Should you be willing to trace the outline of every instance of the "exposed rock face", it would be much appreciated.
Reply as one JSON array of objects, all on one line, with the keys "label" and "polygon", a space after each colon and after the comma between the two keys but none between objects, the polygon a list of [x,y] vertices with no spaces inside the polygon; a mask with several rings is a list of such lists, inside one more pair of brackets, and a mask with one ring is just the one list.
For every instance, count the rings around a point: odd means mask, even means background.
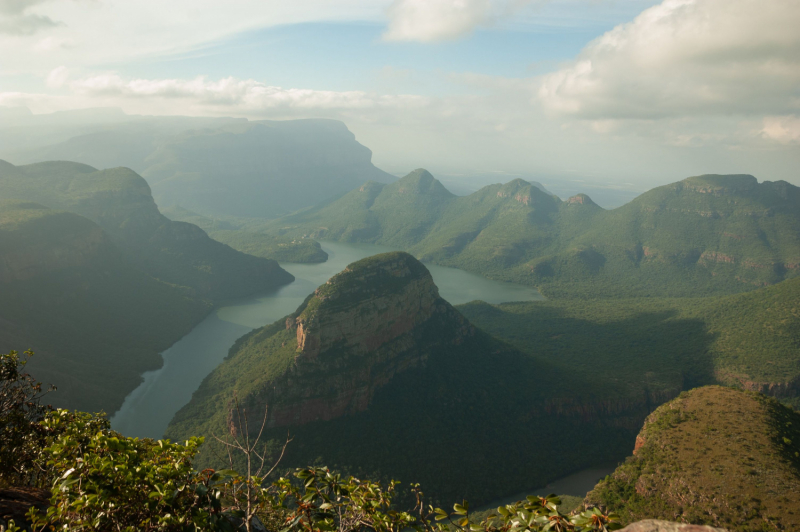
[{"label": "exposed rock face", "polygon": [[[268,427],[300,425],[319,420],[327,420],[366,410],[376,390],[390,381],[395,374],[425,363],[431,347],[441,343],[458,344],[476,333],[467,320],[438,295],[438,290],[425,266],[405,252],[378,255],[355,263],[320,287],[296,314],[286,318],[286,328],[295,331],[296,347],[294,364],[282,375],[266,384],[262,392],[244,401],[251,405],[269,405]],[[250,430],[260,427],[264,408],[256,406],[247,417]],[[228,426],[235,431],[234,415],[231,410]]]},{"label": "exposed rock face", "polygon": [[728,532],[724,529],[706,526],[655,520],[644,520],[632,524],[622,529],[621,532]]}]

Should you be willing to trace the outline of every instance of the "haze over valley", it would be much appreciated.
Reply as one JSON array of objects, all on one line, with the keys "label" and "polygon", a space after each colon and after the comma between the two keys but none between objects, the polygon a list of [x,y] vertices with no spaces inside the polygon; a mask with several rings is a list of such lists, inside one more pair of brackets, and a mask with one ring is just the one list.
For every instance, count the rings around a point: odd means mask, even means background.
[{"label": "haze over valley", "polygon": [[790,0],[563,0],[421,0],[174,3],[53,0],[0,0],[0,222],[0,530],[118,530],[522,532],[561,531],[696,532],[794,530],[800,514],[800,83],[800,7]]}]

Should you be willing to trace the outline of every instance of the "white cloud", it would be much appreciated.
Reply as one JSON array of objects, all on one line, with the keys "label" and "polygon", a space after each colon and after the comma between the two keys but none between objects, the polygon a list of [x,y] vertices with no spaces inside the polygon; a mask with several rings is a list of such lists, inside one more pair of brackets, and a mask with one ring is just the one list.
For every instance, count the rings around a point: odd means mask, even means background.
[{"label": "white cloud", "polygon": [[659,5],[644,11],[630,23],[618,26],[589,44],[572,64],[544,77],[538,95],[547,110],[564,115],[594,119],[656,118],[722,114],[789,114],[800,108],[800,4],[795,0],[666,0]]},{"label": "white cloud", "polygon": [[490,0],[396,0],[387,11],[389,24],[383,39],[391,41],[414,41],[427,42],[456,39],[470,33],[478,26],[491,21],[492,7]]},{"label": "white cloud", "polygon": [[89,100],[117,105],[126,101],[144,101],[156,107],[170,101],[184,109],[199,108],[212,113],[229,113],[254,116],[268,111],[291,110],[318,113],[330,110],[361,110],[385,108],[411,108],[427,105],[430,99],[414,95],[384,95],[358,91],[329,91],[291,88],[287,89],[268,85],[252,79],[243,80],[231,77],[215,80],[210,80],[202,76],[192,79],[126,79],[114,73],[103,74],[70,80],[65,66],[53,70],[48,77],[48,84],[55,87],[66,86],[77,96]]},{"label": "white cloud", "polygon": [[[27,74],[43,74],[64,63],[77,70],[82,67],[89,69],[102,65],[118,64],[137,58],[190,51],[201,45],[254,29],[315,21],[381,21],[391,0],[308,0],[277,1],[251,0],[171,0],[166,4],[161,0],[0,0],[0,75]],[[43,29],[53,41],[42,43]],[[49,46],[48,54],[42,53],[42,49]]]},{"label": "white cloud", "polygon": [[395,0],[387,10],[388,26],[383,36],[386,41],[399,41],[433,42],[457,39],[469,35],[480,26],[491,26],[499,20],[510,17],[534,0]]},{"label": "white cloud", "polygon": [[773,116],[765,118],[761,132],[763,136],[769,139],[774,140],[783,144],[800,143],[800,117],[792,115],[787,116]]},{"label": "white cloud", "polygon": [[69,72],[66,66],[59,66],[51,71],[48,75],[46,79],[46,83],[48,87],[53,88],[59,88],[63,86],[67,83],[69,76]]},{"label": "white cloud", "polygon": [[7,15],[19,15],[31,7],[32,7],[47,0],[0,0],[0,13]]},{"label": "white cloud", "polygon": [[36,51],[45,53],[60,49],[70,49],[75,47],[76,43],[73,39],[65,38],[58,38],[51,35],[40,40],[32,49]]},{"label": "white cloud", "polygon": [[5,34],[17,36],[27,36],[35,34],[42,30],[60,26],[61,24],[46,16],[30,14],[28,15],[16,15],[0,18],[0,34]]}]

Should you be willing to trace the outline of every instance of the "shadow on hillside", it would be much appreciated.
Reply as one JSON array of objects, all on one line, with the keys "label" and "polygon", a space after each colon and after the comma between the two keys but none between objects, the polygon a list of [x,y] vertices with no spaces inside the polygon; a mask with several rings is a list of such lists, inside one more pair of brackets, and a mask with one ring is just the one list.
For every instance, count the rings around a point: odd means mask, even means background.
[{"label": "shadow on hillside", "polygon": [[637,302],[604,300],[599,301],[515,303],[493,306],[479,301],[460,306],[459,310],[478,327],[528,353],[571,371],[580,373],[594,389],[593,393],[602,393],[602,388],[611,386],[623,390],[642,389],[688,389],[715,382],[709,348],[715,338],[701,319],[679,317],[679,311],[664,301]]}]

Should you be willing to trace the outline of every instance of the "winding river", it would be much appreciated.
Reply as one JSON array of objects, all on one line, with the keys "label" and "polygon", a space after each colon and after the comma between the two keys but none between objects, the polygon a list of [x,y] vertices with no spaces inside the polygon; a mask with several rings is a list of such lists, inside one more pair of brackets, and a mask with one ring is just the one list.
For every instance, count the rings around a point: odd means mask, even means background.
[{"label": "winding river", "polygon": [[[112,427],[127,436],[160,438],[177,411],[187,403],[204,378],[223,361],[235,340],[251,330],[273,322],[293,312],[311,292],[349,264],[362,258],[391,250],[380,246],[359,244],[323,243],[322,247],[329,255],[329,260],[321,264],[282,264],[284,268],[297,278],[294,282],[272,293],[231,303],[214,311],[188,334],[161,354],[164,360],[163,368],[143,374],[143,383],[127,396],[122,406],[111,419]],[[544,299],[534,288],[491,280],[461,270],[426,264],[443,298],[453,304],[460,304],[478,299],[491,303]]]}]

